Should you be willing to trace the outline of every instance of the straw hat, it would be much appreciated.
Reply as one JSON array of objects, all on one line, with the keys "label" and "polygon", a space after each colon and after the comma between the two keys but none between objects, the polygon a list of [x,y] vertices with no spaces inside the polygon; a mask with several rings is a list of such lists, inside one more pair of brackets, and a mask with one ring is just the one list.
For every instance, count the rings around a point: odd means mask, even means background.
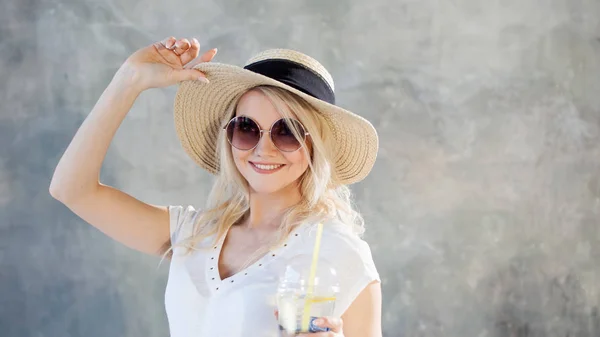
[{"label": "straw hat", "polygon": [[217,150],[218,136],[222,129],[227,108],[246,91],[256,86],[267,85],[283,88],[301,97],[318,110],[328,123],[336,143],[336,151],[333,165],[341,184],[352,184],[365,178],[374,165],[378,149],[378,136],[372,124],[365,119],[349,111],[335,105],[334,84],[331,75],[320,63],[308,56],[296,51],[285,49],[272,49],[263,52],[250,59],[243,68],[237,66],[210,62],[197,64],[194,68],[203,72],[209,80],[209,84],[192,81],[182,82],[177,91],[174,106],[174,113],[176,132],[185,151],[196,163],[213,174],[219,174],[219,154]]}]

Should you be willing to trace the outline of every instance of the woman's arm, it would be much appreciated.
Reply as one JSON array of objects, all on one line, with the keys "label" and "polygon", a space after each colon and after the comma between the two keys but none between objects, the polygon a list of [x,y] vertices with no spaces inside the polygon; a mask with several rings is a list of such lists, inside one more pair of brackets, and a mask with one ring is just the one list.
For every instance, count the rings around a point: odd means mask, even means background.
[{"label": "woman's arm", "polygon": [[[204,75],[200,72],[192,69],[184,69],[183,65],[195,59],[199,52],[199,44],[196,39],[191,43],[184,39],[170,38],[141,49],[128,58],[119,70],[77,132],[56,167],[49,190],[52,196],[63,203],[83,219],[110,237],[134,249],[151,254],[162,254],[170,243],[169,216],[167,207],[146,204],[119,190],[102,184],[99,180],[100,170],[110,144],[117,130],[140,93],[147,88],[168,86],[184,80],[197,80]],[[201,61],[209,61],[214,57],[215,51],[211,49],[201,57]],[[168,48],[176,43],[177,54]]]},{"label": "woman's arm", "polygon": [[163,246],[169,241],[169,216],[166,208],[146,204],[117,189],[99,183],[100,170],[110,143],[116,131],[141,91],[140,91],[126,71],[119,70],[77,132],[57,165],[50,187],[50,194],[69,208],[84,220],[112,238],[132,248],[143,252],[157,254],[164,250]]},{"label": "woman's arm", "polygon": [[374,281],[365,287],[342,316],[344,337],[382,337],[381,319],[382,313],[382,304],[381,285],[379,281]]}]

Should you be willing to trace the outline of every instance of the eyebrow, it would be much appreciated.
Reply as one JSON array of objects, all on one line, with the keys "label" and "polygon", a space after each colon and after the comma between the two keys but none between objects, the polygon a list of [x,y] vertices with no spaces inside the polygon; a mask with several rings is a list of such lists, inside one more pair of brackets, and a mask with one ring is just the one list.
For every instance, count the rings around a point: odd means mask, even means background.
[{"label": "eyebrow", "polygon": [[[263,127],[260,122],[256,120],[256,119],[245,114],[237,114],[237,111],[236,114],[234,117],[245,117],[250,119],[257,123],[258,125],[261,130],[270,130],[267,128],[263,128]],[[280,117],[272,122],[268,125],[269,128],[277,121],[281,119],[285,119],[285,117],[281,116]],[[296,120],[299,122],[300,121],[295,118],[291,118],[289,119]]]}]

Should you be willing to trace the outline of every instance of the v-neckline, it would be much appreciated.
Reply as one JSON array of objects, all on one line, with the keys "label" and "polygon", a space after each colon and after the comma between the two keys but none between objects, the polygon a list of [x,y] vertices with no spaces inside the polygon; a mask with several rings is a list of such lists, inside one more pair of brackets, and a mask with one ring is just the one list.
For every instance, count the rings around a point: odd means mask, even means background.
[{"label": "v-neckline", "polygon": [[[221,282],[232,278],[239,274],[243,273],[247,276],[247,270],[257,264],[262,267],[264,258],[270,254],[273,254],[271,249],[270,249],[258,259],[252,263],[246,266],[232,274],[224,278],[222,277],[221,272],[220,264],[223,252],[224,244],[233,226],[232,224],[226,231],[222,237],[218,240],[216,256],[215,258],[216,262],[216,273],[218,277],[217,279]],[[276,258],[276,254],[272,256]]]},{"label": "v-neckline", "polygon": [[301,224],[296,227],[288,236],[284,242],[275,249],[270,249],[256,261],[233,274],[225,278],[222,278],[219,263],[223,249],[224,243],[232,227],[229,227],[219,240],[218,240],[213,248],[211,253],[207,255],[207,279],[211,285],[212,291],[217,291],[226,285],[235,284],[238,280],[240,281],[244,278],[249,276],[266,266],[282,254],[282,250],[288,247],[291,243],[292,238],[297,239],[301,237],[300,233],[300,229],[305,227],[305,224]]}]

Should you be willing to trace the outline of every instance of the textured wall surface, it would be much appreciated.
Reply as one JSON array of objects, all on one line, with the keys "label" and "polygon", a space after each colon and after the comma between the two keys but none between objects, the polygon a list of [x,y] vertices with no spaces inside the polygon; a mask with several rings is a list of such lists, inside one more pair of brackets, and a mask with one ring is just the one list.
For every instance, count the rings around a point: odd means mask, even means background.
[{"label": "textured wall surface", "polygon": [[[4,337],[49,336],[94,336],[155,337],[168,335],[163,303],[167,265],[114,243],[48,196],[51,173],[69,141],[123,60],[136,49],[169,35],[198,38],[206,47],[219,47],[218,61],[240,64],[261,49],[276,47],[296,48],[322,61],[336,79],[338,103],[369,118],[379,131],[381,148],[373,173],[363,182],[354,186],[356,201],[368,224],[367,236],[384,283],[384,336],[494,336],[600,336],[600,0],[495,0],[253,1],[231,0],[207,1],[149,1],[2,0],[0,12],[0,309],[0,335]],[[173,128],[172,109],[175,87],[143,93],[113,141],[101,179],[147,202],[159,204],[202,204],[213,178],[196,167],[179,146]]]}]

